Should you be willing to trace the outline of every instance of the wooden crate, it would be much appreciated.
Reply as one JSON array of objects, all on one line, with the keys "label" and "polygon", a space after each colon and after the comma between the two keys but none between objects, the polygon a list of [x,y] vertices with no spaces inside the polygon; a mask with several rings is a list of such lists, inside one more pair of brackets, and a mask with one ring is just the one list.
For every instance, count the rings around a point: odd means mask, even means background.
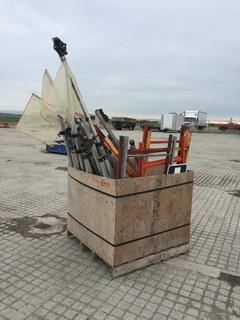
[{"label": "wooden crate", "polygon": [[69,167],[68,172],[68,207],[67,230],[74,235],[89,248],[113,268],[113,275],[119,275],[187,251],[189,246],[193,180],[193,171],[179,174],[151,176],[145,177],[115,180],[86,173]]}]

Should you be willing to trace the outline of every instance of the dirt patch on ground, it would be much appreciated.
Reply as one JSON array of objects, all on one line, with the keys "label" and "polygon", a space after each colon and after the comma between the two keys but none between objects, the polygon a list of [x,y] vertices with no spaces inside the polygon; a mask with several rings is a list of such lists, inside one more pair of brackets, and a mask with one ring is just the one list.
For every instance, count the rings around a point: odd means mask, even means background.
[{"label": "dirt patch on ground", "polygon": [[229,194],[237,197],[240,197],[240,190],[233,190],[235,191],[230,191]]},{"label": "dirt patch on ground", "polygon": [[33,162],[34,165],[42,165],[47,166],[51,164],[50,162],[46,161],[36,161],[38,162]]},{"label": "dirt patch on ground", "polygon": [[54,168],[57,170],[66,171],[69,169],[65,166],[61,166]]},{"label": "dirt patch on ground", "polygon": [[13,223],[8,226],[8,229],[15,232],[20,233],[22,236],[27,237],[33,237],[35,238],[46,237],[60,233],[65,231],[66,229],[66,220],[65,218],[59,217],[56,215],[52,215],[48,214],[40,217],[26,217],[10,219]]},{"label": "dirt patch on ground", "polygon": [[220,272],[220,275],[218,279],[221,280],[225,281],[226,282],[232,287],[236,286],[240,286],[240,276],[237,276],[222,272]]}]

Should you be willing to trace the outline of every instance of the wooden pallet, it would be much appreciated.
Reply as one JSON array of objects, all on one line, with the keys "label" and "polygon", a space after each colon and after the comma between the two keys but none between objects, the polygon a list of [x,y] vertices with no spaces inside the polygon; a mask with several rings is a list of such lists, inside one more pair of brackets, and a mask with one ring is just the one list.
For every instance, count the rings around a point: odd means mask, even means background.
[{"label": "wooden pallet", "polygon": [[[139,269],[141,269],[151,265],[160,263],[161,262],[188,252],[190,247],[190,243],[186,243],[188,244],[181,245],[178,247],[176,247],[161,251],[161,252],[144,257],[115,267],[111,267],[112,271],[112,274],[113,278],[114,278],[130,273]],[[97,254],[88,247],[81,241],[79,239],[80,245],[80,249],[83,251],[89,250],[91,253],[91,257],[93,258],[97,257],[101,259],[102,260]],[[75,236],[68,230],[67,230],[66,234],[68,238],[69,237]]]},{"label": "wooden pallet", "polygon": [[186,253],[189,249],[190,246],[188,242],[188,244],[182,245],[178,247],[171,248],[158,253],[147,256],[127,263],[119,266],[115,267],[112,268],[112,274],[114,278],[131,272],[151,265],[156,264],[182,254]]}]

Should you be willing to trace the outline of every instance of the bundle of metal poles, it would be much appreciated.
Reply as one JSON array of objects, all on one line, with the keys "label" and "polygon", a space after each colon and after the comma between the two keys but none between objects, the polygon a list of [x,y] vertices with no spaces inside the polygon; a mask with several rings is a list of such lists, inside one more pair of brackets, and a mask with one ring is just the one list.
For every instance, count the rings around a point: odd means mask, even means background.
[{"label": "bundle of metal poles", "polygon": [[[97,175],[118,179],[136,177],[140,177],[154,173],[167,173],[169,166],[174,163],[179,164],[186,164],[191,137],[188,128],[182,127],[179,140],[176,136],[169,135],[168,140],[151,140],[151,132],[147,126],[144,127],[142,140],[137,148],[134,141],[125,136],[121,136],[117,138],[111,128],[110,122],[106,114],[100,109],[96,110],[95,114],[104,130],[95,124],[89,114],[74,80],[70,77],[72,89],[82,109],[82,114],[75,114],[70,124],[65,122],[63,118],[59,115],[59,120],[61,124],[61,134],[63,135],[68,155],[69,165],[79,170]],[[53,38],[54,44],[54,48],[57,52],[62,62],[66,61],[66,44],[62,42],[59,38]],[[161,144],[161,147],[155,148],[151,147],[151,144]],[[158,157],[158,160],[152,160],[151,157]]]},{"label": "bundle of metal poles", "polygon": [[[107,116],[106,116],[101,109],[95,111],[96,116],[99,120],[104,130],[100,129],[96,124],[93,124],[91,119],[84,116],[74,117],[72,127],[64,127],[64,121],[60,118],[62,125],[62,131],[61,133],[64,137],[70,166],[80,170],[94,174],[117,179],[135,177],[139,177],[147,175],[154,171],[156,173],[167,173],[170,165],[174,164],[185,164],[187,161],[191,135],[188,128],[182,127],[179,138],[170,134],[167,140],[151,140],[151,132],[147,126],[144,127],[142,140],[139,144],[139,148],[136,148],[134,140],[129,140],[129,137],[123,136],[117,138],[112,130]],[[159,143],[162,147],[150,147]],[[90,131],[89,128],[94,128],[94,131]],[[151,158],[158,158],[156,161]]]}]

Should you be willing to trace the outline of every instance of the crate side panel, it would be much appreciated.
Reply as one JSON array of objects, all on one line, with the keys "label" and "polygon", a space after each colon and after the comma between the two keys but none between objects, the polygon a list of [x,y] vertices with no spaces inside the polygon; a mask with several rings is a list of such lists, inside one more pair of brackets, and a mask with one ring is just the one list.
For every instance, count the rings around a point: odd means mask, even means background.
[{"label": "crate side panel", "polygon": [[116,217],[116,237],[115,241],[118,245],[123,242],[129,241],[167,230],[190,223],[191,216],[192,196],[192,191],[193,185],[191,183],[165,189],[117,199],[116,206],[117,210]]},{"label": "crate side panel", "polygon": [[81,171],[69,166],[68,169],[68,174],[73,178],[90,187],[91,188],[96,189],[104,193],[110,194],[114,196],[116,195],[116,180],[114,179],[104,177]]},{"label": "crate side panel", "polygon": [[86,229],[69,216],[67,218],[67,230],[70,232],[90,249],[106,262],[108,265],[113,266],[114,262],[114,247],[109,244],[91,232]]},{"label": "crate side panel", "polygon": [[70,176],[68,176],[68,211],[70,215],[87,228],[101,237],[114,244],[115,238],[115,223],[116,203],[116,199],[112,197],[106,195],[95,191],[87,186],[83,185],[75,180]]}]

